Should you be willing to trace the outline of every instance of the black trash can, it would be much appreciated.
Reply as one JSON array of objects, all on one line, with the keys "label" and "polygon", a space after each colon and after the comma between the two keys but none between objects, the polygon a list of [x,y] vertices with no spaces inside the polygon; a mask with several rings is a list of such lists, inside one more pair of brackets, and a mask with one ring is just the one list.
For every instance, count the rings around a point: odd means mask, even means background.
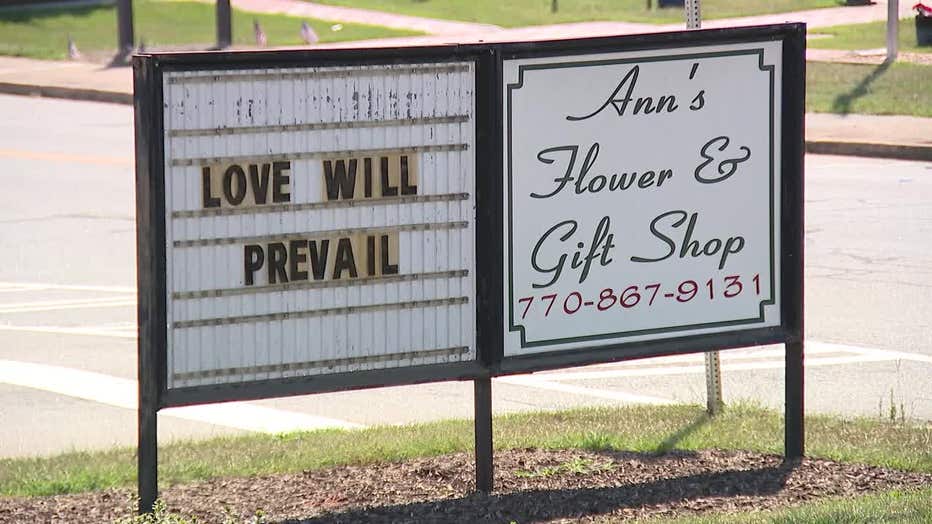
[{"label": "black trash can", "polygon": [[917,43],[920,46],[932,46],[932,17],[920,16],[916,15],[915,20]]}]

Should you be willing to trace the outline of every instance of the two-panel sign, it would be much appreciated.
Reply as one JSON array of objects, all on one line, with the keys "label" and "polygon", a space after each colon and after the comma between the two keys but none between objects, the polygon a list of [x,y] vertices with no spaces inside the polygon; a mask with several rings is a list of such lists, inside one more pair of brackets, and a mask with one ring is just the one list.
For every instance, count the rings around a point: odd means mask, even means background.
[{"label": "two-panel sign", "polygon": [[529,44],[502,44],[400,50],[145,56],[136,61],[138,142],[141,350],[159,371],[160,406],[492,375],[500,373],[783,340],[798,327],[790,323],[801,278],[796,242],[801,218],[801,81],[802,26],[782,25],[732,30]]}]

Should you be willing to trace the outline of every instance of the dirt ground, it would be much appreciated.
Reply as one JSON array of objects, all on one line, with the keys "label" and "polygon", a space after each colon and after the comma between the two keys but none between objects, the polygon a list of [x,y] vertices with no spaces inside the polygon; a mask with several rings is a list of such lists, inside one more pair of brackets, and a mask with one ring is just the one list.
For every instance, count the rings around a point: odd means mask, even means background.
[{"label": "dirt ground", "polygon": [[[206,522],[223,522],[229,515],[247,521],[261,511],[267,522],[312,523],[389,522],[613,522],[652,516],[672,517],[692,513],[748,511],[795,505],[826,497],[844,497],[897,488],[915,488],[932,485],[932,476],[814,459],[785,464],[780,456],[724,451],[674,452],[660,455],[608,451],[596,452],[573,450],[513,450],[496,453],[495,491],[490,495],[474,494],[474,456],[465,453],[393,463],[333,468],[294,474],[247,478],[228,478],[171,487],[160,493],[170,508]],[[132,490],[110,490],[85,494],[29,498],[0,497],[0,522],[108,522],[130,513]]]}]

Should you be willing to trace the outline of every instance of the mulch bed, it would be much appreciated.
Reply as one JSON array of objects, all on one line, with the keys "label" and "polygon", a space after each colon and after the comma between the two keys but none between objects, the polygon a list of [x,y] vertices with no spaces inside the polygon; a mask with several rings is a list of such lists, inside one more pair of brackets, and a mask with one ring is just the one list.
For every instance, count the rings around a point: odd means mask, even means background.
[{"label": "mulch bed", "polygon": [[[814,459],[785,464],[780,456],[727,451],[674,452],[658,455],[623,452],[593,452],[574,450],[511,450],[496,453],[496,491],[490,496],[473,494],[474,478],[473,456],[465,453],[386,464],[342,467],[276,476],[220,479],[171,487],[161,493],[169,508],[208,522],[222,522],[230,515],[247,520],[261,510],[270,522],[334,523],[367,522],[610,522],[654,516],[676,516],[689,513],[748,511],[796,505],[825,497],[846,497],[897,488],[916,488],[932,485],[932,475],[906,472]],[[0,497],[0,522],[107,522],[129,514],[131,490],[110,490],[85,494],[27,498]]]}]

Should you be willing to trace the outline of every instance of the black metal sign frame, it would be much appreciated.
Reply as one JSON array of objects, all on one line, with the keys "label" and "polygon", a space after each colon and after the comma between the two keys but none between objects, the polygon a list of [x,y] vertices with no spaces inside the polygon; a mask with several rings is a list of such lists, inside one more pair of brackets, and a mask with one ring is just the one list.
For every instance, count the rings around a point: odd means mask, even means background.
[{"label": "black metal sign frame", "polygon": [[[245,400],[451,380],[475,380],[477,487],[482,491],[492,490],[491,377],[496,376],[614,361],[778,343],[786,343],[786,456],[803,456],[803,181],[805,73],[805,24],[786,24],[766,26],[557,41],[405,48],[216,53],[157,54],[134,56],[136,138],[139,420],[139,477],[140,511],[150,511],[156,496],[156,415],[160,408],[236,400]],[[443,60],[473,61],[476,73],[476,314],[477,360],[472,362],[420,366],[224,385],[167,389],[167,348],[163,74],[167,71],[392,64],[397,63],[429,63]],[[640,342],[620,342],[605,346],[508,358],[503,357],[504,310],[503,305],[503,126],[502,67],[504,59],[559,56],[624,51],[652,50],[765,41],[782,41],[781,162],[781,287],[781,326]]]}]

